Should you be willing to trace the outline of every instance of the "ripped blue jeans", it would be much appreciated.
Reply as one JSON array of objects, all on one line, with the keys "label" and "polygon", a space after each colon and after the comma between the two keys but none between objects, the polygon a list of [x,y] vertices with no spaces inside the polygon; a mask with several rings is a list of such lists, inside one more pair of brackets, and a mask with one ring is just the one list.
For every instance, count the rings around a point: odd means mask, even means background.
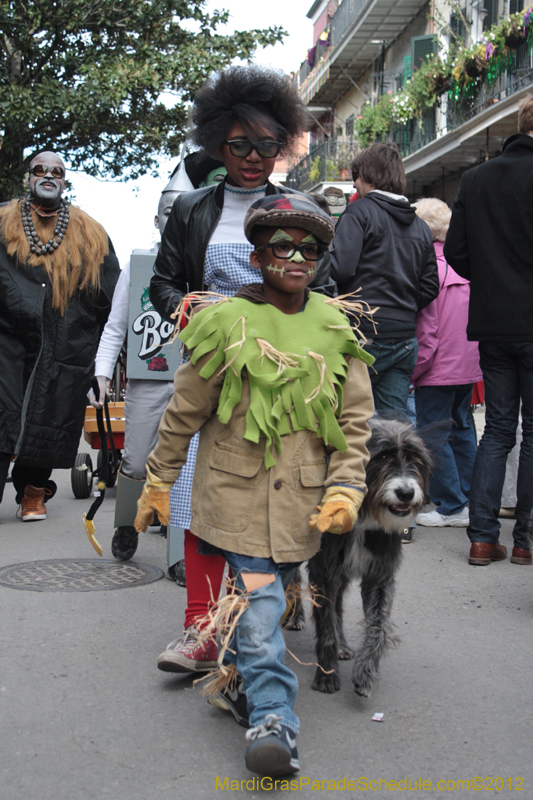
[{"label": "ripped blue jeans", "polygon": [[249,607],[240,618],[231,647],[236,653],[226,652],[225,662],[235,664],[242,679],[246,695],[251,728],[261,724],[268,714],[274,714],[281,718],[280,722],[290,728],[296,735],[299,731],[299,721],[293,710],[298,688],[297,676],[285,665],[285,644],[280,621],[286,609],[285,589],[290,583],[298,564],[277,564],[270,558],[257,558],[220,550],[231,568],[238,589],[245,591],[242,572],[274,574],[276,580],[249,593]]}]

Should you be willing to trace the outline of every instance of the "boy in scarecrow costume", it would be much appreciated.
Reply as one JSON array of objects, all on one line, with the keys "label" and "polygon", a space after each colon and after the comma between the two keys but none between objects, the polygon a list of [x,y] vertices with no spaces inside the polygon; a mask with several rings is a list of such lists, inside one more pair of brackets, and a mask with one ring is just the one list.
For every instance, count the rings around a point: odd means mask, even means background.
[{"label": "boy in scarecrow costume", "polygon": [[300,769],[295,739],[300,723],[293,710],[298,685],[295,674],[284,664],[285,647],[280,621],[286,607],[285,592],[296,567],[319,551],[321,532],[345,533],[353,528],[365,491],[366,443],[370,434],[367,422],[374,412],[367,366],[373,360],[358,344],[343,306],[363,308],[308,291],[319,258],[333,237],[334,225],[330,217],[303,195],[264,196],[250,207],[245,219],[245,234],[254,247],[249,260],[262,274],[264,283],[246,286],[234,295],[196,313],[181,334],[191,360],[177,371],[174,395],[161,420],[158,443],[148,458],[148,475],[135,524],[144,530],[155,510],[161,520],[168,516],[169,491],[185,461],[190,438],[201,430],[192,496],[192,529],[199,538],[203,553],[222,554],[230,565],[240,602],[237,624],[233,627],[230,647],[221,647],[221,673],[228,680],[239,675],[246,698],[249,725],[246,764],[251,771],[270,776],[290,774]]}]

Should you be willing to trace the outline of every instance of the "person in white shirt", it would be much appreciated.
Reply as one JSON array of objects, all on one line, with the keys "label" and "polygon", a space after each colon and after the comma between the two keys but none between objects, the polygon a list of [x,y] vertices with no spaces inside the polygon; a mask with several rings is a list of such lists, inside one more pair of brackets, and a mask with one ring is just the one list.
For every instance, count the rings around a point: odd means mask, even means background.
[{"label": "person in white shirt", "polygon": [[[129,560],[137,549],[138,535],[133,526],[137,500],[141,493],[144,484],[147,457],[155,445],[160,418],[173,394],[173,377],[167,381],[136,379],[128,379],[125,401],[125,439],[120,470],[118,474],[116,500],[117,516],[131,518],[130,524],[117,526],[111,545],[112,554],[118,559]],[[96,401],[94,394],[90,393],[90,401],[94,407],[101,408],[106,391],[107,380],[112,377],[118,356],[125,340],[128,326],[130,293],[130,261],[122,269],[114,292],[111,311],[102,335],[95,361],[95,373],[98,381],[100,401]],[[162,235],[174,201],[180,192],[173,190],[172,179],[161,195],[154,223]],[[156,244],[151,252],[157,252],[160,244]]]}]

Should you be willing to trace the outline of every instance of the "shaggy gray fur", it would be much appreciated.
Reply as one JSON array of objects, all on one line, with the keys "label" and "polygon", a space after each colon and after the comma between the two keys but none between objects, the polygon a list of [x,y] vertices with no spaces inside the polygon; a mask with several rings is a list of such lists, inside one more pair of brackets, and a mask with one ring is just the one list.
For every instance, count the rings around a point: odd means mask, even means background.
[{"label": "shaggy gray fur", "polygon": [[[356,524],[350,533],[342,535],[327,533],[322,536],[321,550],[308,562],[309,580],[318,590],[320,607],[313,609],[317,643],[317,669],[312,688],[322,692],[330,693],[340,690],[338,660],[355,657],[352,679],[356,693],[368,697],[378,674],[380,660],[386,648],[400,641],[392,634],[391,615],[395,576],[401,560],[401,532],[412,524],[415,516],[423,505],[431,468],[430,456],[423,442],[410,424],[393,420],[374,418],[371,422],[372,435],[368,445],[371,457],[366,470],[367,493]],[[355,577],[361,579],[361,593],[365,618],[363,641],[355,655],[346,642],[343,631],[343,595],[348,586]]]}]

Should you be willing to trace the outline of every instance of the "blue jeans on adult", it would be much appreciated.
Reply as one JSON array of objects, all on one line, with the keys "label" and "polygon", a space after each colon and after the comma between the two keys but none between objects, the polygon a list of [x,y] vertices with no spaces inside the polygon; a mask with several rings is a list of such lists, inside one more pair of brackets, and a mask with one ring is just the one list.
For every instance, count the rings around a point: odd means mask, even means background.
[{"label": "blue jeans on adult", "polygon": [[415,337],[406,340],[384,339],[375,339],[369,344],[365,344],[365,350],[377,359],[369,369],[375,408],[378,413],[383,412],[400,411],[407,415],[407,402],[409,391],[410,379],[415,367],[418,350],[418,343]]},{"label": "blue jeans on adult", "polygon": [[268,713],[281,717],[280,722],[290,728],[296,735],[299,731],[299,720],[292,710],[298,690],[297,676],[284,664],[285,644],[280,621],[286,609],[285,589],[291,581],[297,564],[277,564],[270,558],[256,558],[221,550],[232,571],[237,589],[245,591],[242,572],[273,574],[275,581],[248,593],[249,607],[240,618],[231,646],[235,653],[226,652],[225,662],[234,663],[241,678],[246,696],[251,728],[263,723]]},{"label": "blue jeans on adult", "polygon": [[[429,485],[429,496],[440,514],[447,516],[459,513],[469,502],[472,475],[477,447],[475,430],[470,408],[472,397],[473,384],[443,386],[420,386],[415,391],[417,425],[424,437],[434,459],[434,465]],[[438,423],[433,429],[429,426]],[[429,431],[424,435],[426,426]]]},{"label": "blue jeans on adult", "polygon": [[505,474],[507,456],[515,444],[520,404],[522,400],[522,418],[523,438],[520,451],[517,485],[516,521],[513,532],[514,544],[517,548],[530,549],[527,531],[529,518],[533,504],[533,342],[480,342],[479,346],[481,366],[485,384],[486,426],[476,454],[470,498],[470,524],[467,530],[470,540],[491,543],[498,542],[500,527],[498,517]]}]

